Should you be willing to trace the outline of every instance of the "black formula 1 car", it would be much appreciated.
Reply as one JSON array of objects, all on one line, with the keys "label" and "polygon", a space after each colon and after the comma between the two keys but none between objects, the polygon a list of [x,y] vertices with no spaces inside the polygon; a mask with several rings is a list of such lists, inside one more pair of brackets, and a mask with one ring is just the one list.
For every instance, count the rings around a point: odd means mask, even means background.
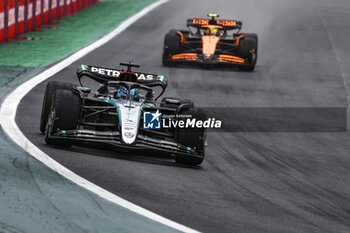
[{"label": "black formula 1 car", "polygon": [[[203,160],[205,152],[206,128],[193,128],[195,120],[205,120],[206,116],[204,111],[195,107],[191,100],[168,97],[163,98],[158,106],[155,102],[164,92],[168,84],[164,76],[160,75],[132,72],[130,67],[139,67],[138,65],[127,63],[120,64],[127,67],[127,71],[99,67],[87,65],[83,65],[78,69],[77,74],[80,85],[55,81],[51,81],[47,84],[43,101],[40,125],[41,132],[45,134],[45,140],[48,145],[69,146],[74,144],[91,143],[106,144],[125,149],[158,152],[162,152],[173,156],[178,164],[199,165]],[[162,127],[161,121],[187,120],[183,118],[188,118],[190,127],[169,127]],[[96,93],[92,93],[90,88],[83,86],[82,80],[87,77],[101,84]],[[160,89],[155,99],[154,97],[156,88]]]},{"label": "black formula 1 car", "polygon": [[187,24],[188,30],[171,30],[165,35],[162,59],[162,65],[169,66],[181,63],[197,63],[209,66],[224,64],[237,66],[240,70],[253,71],[257,61],[257,54],[258,38],[257,34],[251,33],[240,33],[242,26],[242,22],[234,20],[220,20],[215,18],[220,15],[214,14],[207,14],[211,19],[195,18],[187,19]]}]

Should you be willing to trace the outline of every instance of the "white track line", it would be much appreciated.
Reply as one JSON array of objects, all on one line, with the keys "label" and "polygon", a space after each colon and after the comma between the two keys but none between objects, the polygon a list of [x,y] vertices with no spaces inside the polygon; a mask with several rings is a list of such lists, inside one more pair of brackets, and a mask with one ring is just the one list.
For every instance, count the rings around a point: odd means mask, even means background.
[{"label": "white track line", "polygon": [[79,176],[54,160],[38,148],[26,138],[17,125],[15,121],[15,118],[18,106],[22,98],[32,89],[40,83],[95,49],[103,45],[119,34],[136,21],[160,5],[168,1],[169,0],[160,0],[145,8],[130,18],[121,23],[117,28],[102,38],[78,51],[55,65],[22,84],[9,94],[1,105],[0,114],[0,123],[4,131],[10,138],[31,155],[59,174],[86,189],[113,203],[121,206],[133,212],[177,230],[185,232],[197,232],[197,231],[163,217],[123,199],[112,193]]}]

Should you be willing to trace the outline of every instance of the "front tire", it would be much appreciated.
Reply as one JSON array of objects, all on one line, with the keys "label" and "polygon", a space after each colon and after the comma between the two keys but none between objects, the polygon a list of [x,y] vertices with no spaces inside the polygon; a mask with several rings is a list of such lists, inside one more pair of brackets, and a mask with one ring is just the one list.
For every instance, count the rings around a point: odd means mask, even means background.
[{"label": "front tire", "polygon": [[[203,162],[205,153],[205,148],[206,132],[205,128],[177,128],[177,142],[194,150],[198,153],[199,157],[180,155],[175,156],[175,161],[180,164],[182,164],[194,166],[199,165]],[[181,109],[179,114],[184,115],[190,115],[194,118],[198,120],[202,120],[202,121],[206,120],[206,114],[202,109],[196,108]]]},{"label": "front tire", "polygon": [[[55,91],[53,98],[51,113],[54,115],[54,119],[52,119],[52,123],[50,131],[54,133],[60,130],[72,130],[76,129],[79,122],[80,117],[81,103],[81,99],[79,95],[70,90],[64,90],[60,89]],[[45,140],[47,144],[51,145],[66,146],[71,146],[71,143],[64,140],[54,139],[49,137],[48,132]]]},{"label": "front tire", "polygon": [[40,122],[40,129],[41,133],[45,133],[46,126],[49,113],[50,113],[53,96],[56,90],[60,89],[67,90],[73,90],[73,88],[77,85],[70,83],[55,81],[51,81],[47,83],[43,100],[42,107]]}]

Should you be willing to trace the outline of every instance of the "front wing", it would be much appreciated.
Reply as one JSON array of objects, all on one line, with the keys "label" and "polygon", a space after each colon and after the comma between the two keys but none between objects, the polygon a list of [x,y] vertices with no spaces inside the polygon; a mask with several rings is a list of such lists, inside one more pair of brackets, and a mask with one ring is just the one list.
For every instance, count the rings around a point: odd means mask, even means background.
[{"label": "front wing", "polygon": [[131,144],[126,144],[121,142],[120,137],[120,133],[117,131],[105,131],[83,130],[63,130],[56,133],[46,135],[51,139],[57,140],[68,141],[74,144],[78,144],[83,142],[101,144],[110,145],[119,148],[138,151],[152,151],[167,154],[174,156],[179,155],[184,156],[201,158],[203,156],[200,155],[192,148],[184,146],[175,142],[168,141],[154,138],[146,136],[139,134],[135,143]]}]

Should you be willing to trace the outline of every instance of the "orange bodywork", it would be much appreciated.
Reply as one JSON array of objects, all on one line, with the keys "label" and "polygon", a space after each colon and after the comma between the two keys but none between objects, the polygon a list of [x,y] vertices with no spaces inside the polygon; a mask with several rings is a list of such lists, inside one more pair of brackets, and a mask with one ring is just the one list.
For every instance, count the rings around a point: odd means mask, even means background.
[{"label": "orange bodywork", "polygon": [[[220,39],[218,36],[212,35],[208,35],[206,36],[202,36],[202,48],[203,54],[211,55],[215,54],[215,51],[218,43]],[[222,27],[223,26],[213,25],[204,25],[201,27],[205,28],[209,28],[210,30],[210,34],[212,33],[213,29],[221,29]]]},{"label": "orange bodywork", "polygon": [[[218,44],[220,40],[220,37],[215,35],[204,35],[206,36],[202,36],[202,54],[207,55],[214,55]],[[236,56],[228,55],[219,55],[218,57],[218,61],[220,62],[227,63],[244,64],[245,63],[245,59]],[[196,61],[198,57],[197,58],[197,53],[179,53],[181,54],[176,54],[171,56],[172,61],[173,60],[177,60]],[[211,33],[214,29],[218,28],[222,28],[222,26],[218,25],[213,25],[205,24],[205,20],[200,22],[196,22],[197,24],[201,23],[202,24],[202,28],[209,28]],[[186,41],[186,39],[180,31],[176,31],[180,35],[181,43],[185,41]],[[234,43],[237,45],[239,44],[239,40],[241,39],[243,35],[242,35],[238,37]],[[230,21],[230,23],[232,23],[233,24],[234,23]]]},{"label": "orange bodywork", "polygon": [[202,53],[205,54],[211,55],[215,54],[216,47],[219,41],[220,40],[218,36],[214,36],[211,35],[207,36],[203,36],[202,39]]},{"label": "orange bodywork", "polygon": [[244,35],[243,34],[239,36],[234,43],[234,44],[238,46],[240,41],[240,40]]},{"label": "orange bodywork", "polygon": [[223,62],[236,63],[241,64],[245,63],[245,59],[235,56],[229,55],[219,55],[219,62]]},{"label": "orange bodywork", "polygon": [[187,38],[184,37],[182,32],[181,31],[177,31],[177,32],[180,36],[181,43],[184,43],[182,42],[187,41]]},{"label": "orange bodywork", "polygon": [[171,56],[172,60],[187,60],[192,61],[197,59],[197,54],[195,53],[183,53],[174,55]]}]

